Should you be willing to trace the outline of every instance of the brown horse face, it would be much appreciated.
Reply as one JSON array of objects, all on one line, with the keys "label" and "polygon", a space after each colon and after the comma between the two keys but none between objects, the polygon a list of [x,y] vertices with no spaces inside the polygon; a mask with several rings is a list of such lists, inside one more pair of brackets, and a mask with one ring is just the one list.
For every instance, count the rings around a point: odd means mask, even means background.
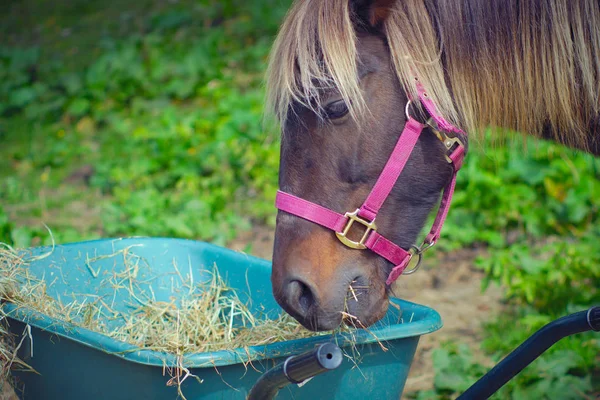
[{"label": "brown horse face", "polygon": [[[374,185],[394,147],[406,121],[404,109],[407,101],[393,70],[386,45],[377,35],[366,34],[359,37],[358,45],[360,85],[370,112],[360,124],[348,115],[347,107],[335,91],[325,93],[325,114],[321,118],[311,111],[299,106],[292,110],[283,129],[281,152],[280,183],[281,190],[341,213],[357,210]],[[287,213],[280,211],[277,217],[273,262],[272,282],[275,296],[280,305],[306,327],[313,330],[329,330],[338,327],[342,321],[361,327],[367,327],[381,318],[388,309],[388,288],[384,282],[393,265],[368,250],[353,250],[340,242],[332,231]],[[377,217],[378,232],[408,250],[416,239],[427,217],[451,175],[451,168],[444,158],[443,146],[433,133],[426,130],[422,135],[398,181]],[[356,240],[362,232],[359,226],[352,239]]]}]

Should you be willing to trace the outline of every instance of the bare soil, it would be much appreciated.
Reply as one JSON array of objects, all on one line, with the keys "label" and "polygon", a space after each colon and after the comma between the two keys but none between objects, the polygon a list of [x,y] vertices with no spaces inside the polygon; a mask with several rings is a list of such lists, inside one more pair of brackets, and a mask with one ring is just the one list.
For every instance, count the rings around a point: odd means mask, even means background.
[{"label": "bare soil", "polygon": [[473,268],[473,261],[477,255],[477,251],[459,251],[441,255],[438,266],[434,268],[426,268],[413,275],[401,277],[401,290],[396,290],[397,295],[401,298],[434,308],[441,315],[444,326],[437,332],[422,336],[406,384],[403,399],[407,398],[412,393],[433,388],[434,368],[432,361],[432,352],[444,342],[448,341],[464,343],[473,349],[475,360],[484,365],[491,365],[490,361],[481,355],[479,343],[482,339],[482,323],[491,319],[502,310],[502,291],[496,286],[491,286],[483,293],[481,289],[482,272]]}]

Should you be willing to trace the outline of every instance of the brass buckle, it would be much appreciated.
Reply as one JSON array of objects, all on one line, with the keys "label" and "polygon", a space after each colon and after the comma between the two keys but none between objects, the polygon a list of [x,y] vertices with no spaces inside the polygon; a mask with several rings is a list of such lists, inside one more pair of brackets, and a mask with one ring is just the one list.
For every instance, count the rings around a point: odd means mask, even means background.
[{"label": "brass buckle", "polygon": [[427,124],[432,130],[439,140],[443,143],[447,150],[445,157],[448,163],[453,163],[448,154],[450,154],[453,149],[457,144],[457,147],[464,147],[463,143],[457,136],[453,137],[449,136],[445,133],[439,130],[437,123],[431,117],[427,122]]},{"label": "brass buckle", "polygon": [[[370,222],[358,216],[359,208],[355,212],[346,212],[344,217],[348,218],[348,221],[344,228],[341,232],[336,232],[336,236],[342,243],[348,247],[355,249],[366,249],[366,246],[364,244],[370,233],[377,230],[374,220]],[[354,222],[358,222],[366,228],[364,233],[359,241],[354,241],[348,238],[347,235]]]}]

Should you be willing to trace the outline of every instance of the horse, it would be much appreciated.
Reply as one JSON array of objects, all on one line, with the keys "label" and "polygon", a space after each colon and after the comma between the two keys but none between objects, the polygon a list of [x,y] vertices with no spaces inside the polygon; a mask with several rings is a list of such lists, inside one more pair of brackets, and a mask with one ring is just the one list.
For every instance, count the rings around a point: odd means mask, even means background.
[{"label": "horse", "polygon": [[[476,0],[296,0],[288,11],[271,50],[267,74],[267,110],[281,125],[279,186],[271,280],[275,298],[282,308],[308,329],[319,331],[335,329],[343,323],[365,329],[386,315],[392,283],[401,274],[413,271],[424,250],[437,242],[454,190],[454,182],[468,148],[468,139],[476,140],[486,128],[498,133],[517,132],[560,143],[598,156],[600,152],[600,1],[596,0],[507,0],[503,2]],[[422,245],[414,244],[436,204],[439,208],[433,228]]]}]

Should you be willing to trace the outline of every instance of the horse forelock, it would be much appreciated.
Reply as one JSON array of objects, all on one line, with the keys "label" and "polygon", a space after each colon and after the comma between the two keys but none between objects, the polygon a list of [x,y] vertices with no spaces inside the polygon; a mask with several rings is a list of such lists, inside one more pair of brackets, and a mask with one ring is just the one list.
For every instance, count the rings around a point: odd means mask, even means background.
[{"label": "horse forelock", "polygon": [[318,113],[321,107],[321,96],[324,90],[331,89],[338,90],[343,99],[350,105],[352,116],[358,116],[364,107],[364,101],[358,85],[356,46],[356,35],[352,22],[347,0],[307,0],[295,2],[289,11],[281,28],[270,56],[267,83],[267,107],[283,124],[292,103],[296,102]]},{"label": "horse forelock", "polygon": [[[353,118],[360,119],[368,110],[359,85],[358,70],[357,29],[366,28],[353,9],[351,0],[303,0],[294,2],[287,15],[276,39],[270,56],[267,74],[267,111],[284,124],[293,103],[297,103],[312,110],[319,116],[322,105],[322,93],[329,89],[336,90],[347,103]],[[434,29],[424,5],[412,6],[397,4],[384,24],[381,33],[389,44],[394,65],[400,81],[408,94],[416,96],[415,73],[428,90],[428,94],[437,101],[440,113],[451,123],[458,124],[457,114],[448,89],[445,84],[439,46]]]}]

